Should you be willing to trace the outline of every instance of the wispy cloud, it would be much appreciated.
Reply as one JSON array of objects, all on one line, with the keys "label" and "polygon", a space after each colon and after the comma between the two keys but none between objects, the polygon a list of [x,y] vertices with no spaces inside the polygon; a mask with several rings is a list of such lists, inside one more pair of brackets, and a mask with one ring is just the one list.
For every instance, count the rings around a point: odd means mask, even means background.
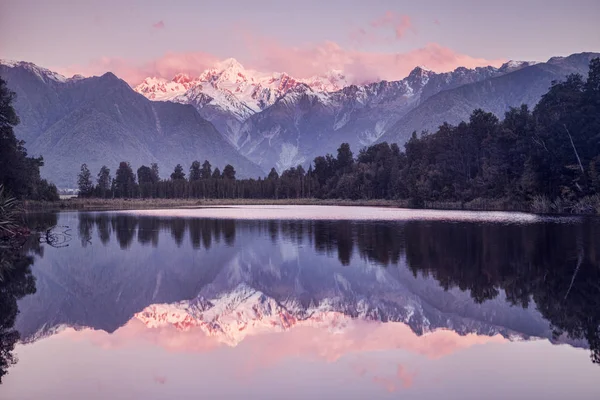
[{"label": "wispy cloud", "polygon": [[[404,52],[392,52],[370,51],[360,48],[344,46],[337,42],[325,41],[300,45],[288,45],[274,38],[266,37],[251,29],[245,27],[236,29],[238,37],[248,50],[248,55],[239,61],[247,67],[265,72],[285,72],[298,78],[305,78],[325,73],[333,69],[344,71],[352,82],[358,84],[382,80],[398,80],[406,77],[415,66],[421,65],[438,72],[448,72],[460,66],[471,68],[490,65],[499,66],[505,59],[487,59],[464,54],[434,42]],[[170,79],[179,73],[185,73],[191,76],[197,76],[206,69],[215,65],[221,58],[209,53],[201,52],[168,52],[159,58],[144,62],[124,58],[102,57],[92,61],[85,65],[74,65],[56,69],[66,75],[81,74],[85,76],[102,74],[109,71],[122,78],[132,85],[139,84],[145,77],[159,77]],[[369,22],[365,26],[354,31],[354,43],[367,41],[400,40],[410,32],[417,33],[409,16],[387,11],[384,15]],[[164,25],[163,20],[153,25]]]},{"label": "wispy cloud", "polygon": [[350,32],[350,37],[354,44],[360,45],[365,44],[393,43],[395,41],[404,39],[408,33],[417,34],[417,30],[410,16],[403,14],[399,14],[393,11],[386,11],[383,15],[369,22],[367,26],[360,27]]},{"label": "wispy cloud", "polygon": [[165,28],[165,24],[163,20],[161,20],[157,22],[152,24],[152,27],[155,29],[160,30]]},{"label": "wispy cloud", "polygon": [[107,72],[112,72],[132,85],[139,84],[145,77],[161,77],[169,79],[173,78],[177,73],[185,73],[191,76],[197,76],[203,71],[212,66],[220,60],[216,56],[202,52],[187,52],[183,53],[175,52],[169,52],[156,59],[144,62],[141,62],[131,59],[116,57],[102,57],[91,61],[84,65],[73,65],[61,68],[54,68],[56,71],[68,76],[79,74],[86,76],[92,76],[101,75]]}]

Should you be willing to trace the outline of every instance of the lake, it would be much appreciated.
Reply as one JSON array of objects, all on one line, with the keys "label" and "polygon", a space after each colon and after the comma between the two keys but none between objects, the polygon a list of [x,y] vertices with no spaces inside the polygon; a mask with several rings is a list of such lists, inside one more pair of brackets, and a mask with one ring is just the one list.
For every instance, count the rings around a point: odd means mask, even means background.
[{"label": "lake", "polygon": [[527,214],[312,206],[245,206],[141,211],[77,212],[29,215],[28,225],[52,229],[29,243],[27,253],[15,258],[19,273],[1,290],[0,327],[1,356],[8,359],[18,331],[20,338],[12,354],[18,358],[12,367],[0,362],[5,372],[0,391],[2,400],[51,399],[322,399],[435,399],[446,398],[469,399],[600,399],[600,220],[592,218],[564,217],[549,218]]}]

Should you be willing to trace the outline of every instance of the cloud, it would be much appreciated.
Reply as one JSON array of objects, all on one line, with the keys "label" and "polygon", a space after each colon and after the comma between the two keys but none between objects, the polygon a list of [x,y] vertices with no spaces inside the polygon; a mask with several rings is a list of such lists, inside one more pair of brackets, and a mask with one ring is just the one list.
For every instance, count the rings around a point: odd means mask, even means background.
[{"label": "cloud", "polygon": [[456,52],[437,43],[429,43],[422,47],[405,52],[371,52],[345,48],[334,42],[329,41],[314,45],[298,46],[294,47],[284,46],[272,39],[256,38],[249,45],[254,55],[253,63],[256,69],[279,71],[284,71],[293,76],[303,78],[322,73],[332,69],[339,69],[344,71],[357,83],[371,82],[383,79],[388,80],[398,80],[406,77],[415,66],[421,65],[438,72],[445,72],[453,70],[460,66],[471,68],[491,65],[498,66],[504,63],[504,59],[492,60],[474,57]]},{"label": "cloud", "polygon": [[157,22],[152,24],[152,27],[155,29],[160,30],[165,28],[165,24],[163,20],[161,20]]},{"label": "cloud", "polygon": [[441,25],[441,23],[439,19],[435,19],[434,22],[434,24],[439,25]]},{"label": "cloud", "polygon": [[53,68],[58,72],[66,76],[71,76],[75,74],[80,74],[86,76],[96,76],[101,75],[107,72],[112,72],[132,85],[139,84],[145,77],[159,77],[170,79],[179,73],[185,73],[195,77],[208,68],[212,67],[220,59],[213,55],[202,52],[188,52],[184,53],[172,52],[168,52],[161,57],[152,61],[141,62],[130,59],[115,57],[103,57],[93,60],[87,64],[83,65],[70,65],[72,66]]},{"label": "cloud", "polygon": [[387,11],[384,15],[373,20],[369,23],[367,27],[360,27],[350,32],[350,38],[353,43],[357,45],[370,44],[389,44],[399,40],[404,39],[408,32],[417,33],[416,27],[414,26],[410,16],[402,14],[398,14],[392,11]]},{"label": "cloud", "polygon": [[[391,392],[412,387],[419,372],[398,363],[391,371],[389,364],[373,358],[373,353],[391,350],[404,350],[434,361],[478,345],[507,343],[506,339],[499,335],[489,336],[472,334],[460,335],[453,331],[440,329],[421,336],[413,332],[409,326],[398,322],[386,323],[348,319],[343,325],[344,329],[336,331],[312,326],[295,326],[284,332],[263,332],[248,336],[238,345],[243,358],[235,366],[235,377],[242,380],[251,379],[257,371],[273,367],[290,359],[298,358],[334,363],[344,357],[351,357],[355,360],[348,365],[358,378],[367,379]],[[226,346],[215,336],[209,336],[198,326],[183,331],[170,325],[150,328],[134,317],[131,321],[111,334],[87,328],[80,330],[69,328],[56,335],[74,341],[84,341],[104,349],[123,349],[142,344],[151,344],[172,353],[207,353]],[[158,384],[165,384],[168,378],[156,374],[152,379]]]},{"label": "cloud", "polygon": [[[460,66],[471,68],[491,65],[499,66],[507,60],[480,58],[457,52],[438,43],[429,43],[421,47],[402,52],[365,51],[360,49],[344,47],[336,42],[328,41],[293,46],[285,45],[275,39],[261,36],[247,30],[240,32],[240,38],[250,55],[240,60],[246,67],[265,72],[285,72],[297,78],[308,78],[315,75],[323,74],[333,69],[344,71],[352,82],[359,84],[383,80],[399,80],[405,78],[415,66],[421,65],[437,72],[448,72]],[[78,74],[86,76],[97,75],[110,71],[134,86],[147,77],[160,77],[171,80],[177,73],[185,73],[191,76],[197,76],[206,69],[214,66],[221,58],[205,52],[169,52],[154,60],[141,62],[125,58],[102,57],[84,65],[75,65],[53,69],[67,76]],[[379,26],[393,25],[397,36],[403,36],[411,24],[395,14],[386,15],[370,23]],[[364,30],[366,36],[370,34],[368,30]]]},{"label": "cloud", "polygon": [[397,39],[403,38],[405,34],[408,30],[412,30],[416,34],[416,30],[413,25],[411,18],[407,15],[398,14],[392,11],[387,11],[383,16],[374,20],[370,23],[371,27],[376,28],[389,27],[393,28],[393,30]]}]

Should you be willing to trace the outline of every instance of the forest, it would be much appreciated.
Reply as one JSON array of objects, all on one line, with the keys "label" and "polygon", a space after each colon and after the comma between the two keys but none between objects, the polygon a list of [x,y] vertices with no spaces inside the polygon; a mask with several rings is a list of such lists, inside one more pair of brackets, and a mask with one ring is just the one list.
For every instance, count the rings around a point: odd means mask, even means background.
[{"label": "forest", "polygon": [[362,149],[355,155],[347,143],[341,143],[336,155],[317,156],[307,169],[301,165],[279,173],[273,168],[267,176],[254,179],[236,179],[236,170],[229,164],[221,171],[206,160],[202,163],[194,161],[187,171],[179,164],[167,178],[160,178],[158,165],[140,166],[135,173],[127,161],[120,162],[113,179],[109,168],[104,165],[95,178],[84,163],[81,167],[78,183],[80,196],[110,198],[285,199],[313,198],[328,199],[405,199],[413,207],[453,202],[463,206],[481,201],[495,200],[499,204],[526,204],[538,212],[568,212],[589,213],[600,212],[600,59],[591,60],[588,79],[574,73],[561,82],[554,82],[533,110],[524,105],[507,111],[503,120],[480,109],[473,111],[469,120],[456,125],[443,124],[436,132],[414,132],[402,150],[397,144],[378,143]]}]

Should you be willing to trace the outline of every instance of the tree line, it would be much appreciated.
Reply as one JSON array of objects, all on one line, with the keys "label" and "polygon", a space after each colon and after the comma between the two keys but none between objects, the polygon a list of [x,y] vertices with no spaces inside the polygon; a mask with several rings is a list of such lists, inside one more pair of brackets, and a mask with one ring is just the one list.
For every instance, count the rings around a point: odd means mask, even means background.
[{"label": "tree line", "polygon": [[128,162],[121,162],[112,180],[108,167],[102,167],[94,184],[89,170],[84,164],[78,177],[81,196],[155,198],[288,199],[311,198],[334,199],[406,199],[414,206],[422,206],[428,202],[455,202],[464,203],[485,199],[532,203],[544,211],[568,211],[600,211],[600,59],[591,60],[587,81],[579,74],[569,75],[565,80],[555,82],[532,111],[526,105],[506,111],[503,121],[480,109],[474,111],[468,120],[455,126],[445,123],[434,133],[414,133],[402,150],[397,144],[378,143],[360,150],[356,157],[347,143],[341,144],[336,155],[317,156],[307,169],[301,165],[287,169],[280,174],[273,168],[267,176],[254,179],[236,179],[236,170],[229,164],[221,171],[207,162],[194,161],[187,172],[178,164],[167,179],[160,179],[158,165],[141,166],[135,174]]},{"label": "tree line", "polygon": [[8,193],[18,199],[25,199],[53,201],[59,198],[56,186],[41,178],[40,169],[44,164],[43,157],[29,157],[25,146],[25,142],[17,139],[14,133],[14,127],[18,125],[20,121],[12,105],[15,98],[15,93],[9,90],[5,81],[0,76],[0,187],[4,187]]}]

